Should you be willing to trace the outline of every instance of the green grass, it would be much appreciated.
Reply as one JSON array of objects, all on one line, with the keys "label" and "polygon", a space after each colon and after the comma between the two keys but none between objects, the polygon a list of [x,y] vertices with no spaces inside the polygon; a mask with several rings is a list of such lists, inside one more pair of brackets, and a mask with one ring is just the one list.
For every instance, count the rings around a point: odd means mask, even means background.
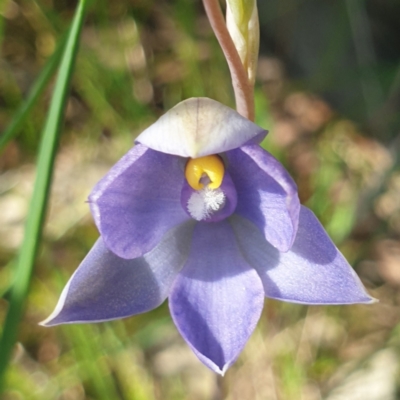
[{"label": "green grass", "polygon": [[[13,284],[10,290],[9,304],[0,342],[0,392],[1,392],[5,372],[15,343],[17,339],[17,331],[24,308],[34,265],[40,241],[46,210],[59,134],[62,127],[65,108],[69,92],[69,87],[79,42],[80,34],[85,14],[86,0],[82,0],[79,5],[65,47],[59,70],[49,113],[43,132],[41,145],[39,151],[37,166],[37,176],[28,213],[24,237],[15,267]],[[35,92],[39,92],[45,83],[45,79],[41,75]],[[38,96],[34,93],[28,101],[32,105]],[[47,80],[50,74],[48,66],[45,71]],[[24,113],[20,112],[19,119],[24,118]],[[55,60],[49,65],[56,64]]]}]

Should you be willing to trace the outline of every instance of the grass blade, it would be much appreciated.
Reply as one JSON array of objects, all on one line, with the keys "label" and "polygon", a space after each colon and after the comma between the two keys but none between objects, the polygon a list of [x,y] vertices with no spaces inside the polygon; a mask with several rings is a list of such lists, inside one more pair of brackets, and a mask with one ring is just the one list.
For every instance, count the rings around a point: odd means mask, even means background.
[{"label": "grass blade", "polygon": [[65,46],[66,38],[63,38],[60,42],[56,50],[47,62],[45,66],[32,86],[32,87],[27,98],[20,106],[16,112],[12,120],[0,137],[0,153],[1,153],[10,140],[15,136],[25,121],[29,114],[29,113],[44,90],[59,64]]},{"label": "grass blade", "polygon": [[10,302],[0,342],[0,394],[4,385],[4,376],[17,335],[18,326],[24,307],[25,299],[27,295],[32,271],[41,235],[47,202],[59,132],[63,122],[63,115],[68,95],[68,91],[77,50],[86,7],[86,0],[81,0],[72,23],[59,71],[49,112],[44,129],[38,157],[36,180],[27,219],[24,238],[16,265],[14,284],[11,291]]}]

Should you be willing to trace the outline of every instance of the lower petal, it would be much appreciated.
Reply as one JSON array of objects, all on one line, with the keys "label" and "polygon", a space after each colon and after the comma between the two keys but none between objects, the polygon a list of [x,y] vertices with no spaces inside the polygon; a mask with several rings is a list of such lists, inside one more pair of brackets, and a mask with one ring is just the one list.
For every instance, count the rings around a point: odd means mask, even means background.
[{"label": "lower petal", "polygon": [[169,293],[170,287],[178,272],[186,261],[190,246],[190,240],[193,227],[193,223],[188,223],[169,231],[152,251],[139,258],[128,260],[120,258],[107,249],[100,237],[67,284],[54,311],[41,325],[50,326],[67,323],[88,322],[97,322],[121,318],[145,312],[157,307],[165,300]]},{"label": "lower petal", "polygon": [[236,359],[252,333],[259,319],[263,306],[264,293],[261,281],[255,270],[249,266],[240,253],[231,227],[227,221],[216,223],[198,223],[195,228],[189,258],[183,269],[178,275],[172,288],[169,302],[172,316],[179,331],[202,362],[212,370],[223,375]]},{"label": "lower petal", "polygon": [[243,254],[247,260],[258,272],[262,280],[266,296],[272,298],[285,301],[307,304],[339,304],[370,303],[375,300],[369,296],[355,272],[331,240],[318,220],[310,210],[301,206],[297,236],[291,249],[285,253],[281,253],[267,242],[257,227],[243,218],[236,216],[231,220]]}]

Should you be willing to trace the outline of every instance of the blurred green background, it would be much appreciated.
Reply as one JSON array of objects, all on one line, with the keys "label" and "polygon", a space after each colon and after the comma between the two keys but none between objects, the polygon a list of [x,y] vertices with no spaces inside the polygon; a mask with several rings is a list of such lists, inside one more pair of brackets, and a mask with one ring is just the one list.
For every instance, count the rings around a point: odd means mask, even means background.
[{"label": "blurred green background", "polygon": [[[398,1],[368,1],[264,0],[260,1],[261,51],[256,92],[257,123],[271,132],[263,145],[285,164],[298,184],[302,202],[313,209],[372,294],[381,301],[371,306],[309,307],[268,300],[257,329],[238,360],[221,380],[198,361],[173,327],[166,304],[150,313],[111,323],[43,328],[37,324],[51,313],[63,287],[98,236],[85,201],[92,187],[131,146],[135,136],[176,103],[191,96],[207,96],[234,107],[229,71],[198,0],[98,0],[90,5],[84,26],[57,157],[47,221],[16,346],[2,399],[63,400],[154,400],[250,399],[265,400],[400,400],[399,366],[400,338],[400,180],[399,159],[400,54],[399,43],[400,11]],[[4,131],[70,26],[77,2],[65,0],[3,0],[0,4],[1,21],[0,98],[0,132]],[[38,146],[55,79],[51,79],[27,118],[0,156],[0,323],[7,312],[8,290],[13,280],[12,265],[23,236],[24,222],[32,190]]]}]

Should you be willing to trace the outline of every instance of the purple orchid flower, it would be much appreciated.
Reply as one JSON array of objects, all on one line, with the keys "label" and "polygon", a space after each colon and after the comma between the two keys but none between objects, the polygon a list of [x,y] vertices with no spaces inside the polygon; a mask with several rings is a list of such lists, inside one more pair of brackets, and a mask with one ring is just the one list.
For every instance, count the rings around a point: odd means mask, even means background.
[{"label": "purple orchid flower", "polygon": [[53,313],[42,324],[46,326],[68,323],[98,322],[127,317],[154,309],[168,297],[172,317],[180,333],[201,361],[212,370],[223,375],[236,359],[255,328],[261,314],[265,297],[303,304],[345,304],[373,302],[353,270],[332,242],[312,212],[300,205],[295,183],[280,163],[257,144],[268,133],[229,108],[207,98],[194,98],[182,102],[165,114],[137,138],[137,143],[94,188],[89,198],[92,213],[101,236],[67,284]]}]

